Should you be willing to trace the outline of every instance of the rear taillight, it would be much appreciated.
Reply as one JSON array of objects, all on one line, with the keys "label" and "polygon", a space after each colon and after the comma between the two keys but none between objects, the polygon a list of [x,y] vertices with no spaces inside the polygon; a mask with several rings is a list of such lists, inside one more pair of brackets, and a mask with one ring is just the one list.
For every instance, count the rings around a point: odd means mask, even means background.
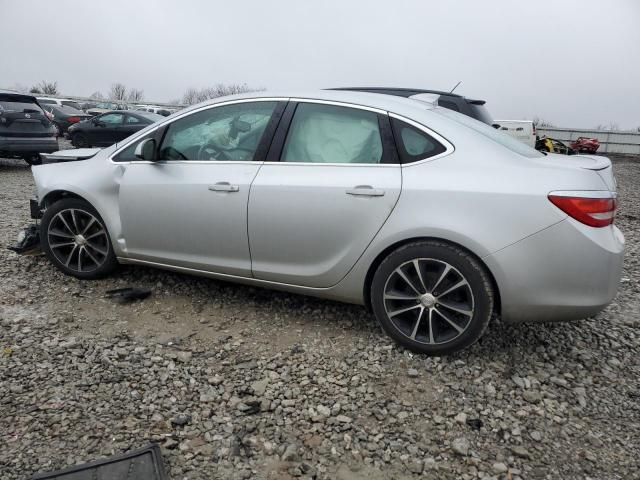
[{"label": "rear taillight", "polygon": [[66,120],[71,123],[76,123],[80,121],[80,117],[78,116],[71,116]]},{"label": "rear taillight", "polygon": [[613,223],[617,206],[617,202],[615,193],[609,192],[553,192],[548,195],[549,200],[556,206],[573,218],[578,221],[592,227],[605,227]]},{"label": "rear taillight", "polygon": [[53,121],[54,117],[55,116],[51,113],[45,110],[44,112],[46,117],[49,121]]}]

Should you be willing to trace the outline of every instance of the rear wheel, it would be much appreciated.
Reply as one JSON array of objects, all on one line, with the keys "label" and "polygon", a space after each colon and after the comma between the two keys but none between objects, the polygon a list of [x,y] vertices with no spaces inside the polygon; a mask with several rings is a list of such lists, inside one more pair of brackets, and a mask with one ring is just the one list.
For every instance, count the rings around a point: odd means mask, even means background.
[{"label": "rear wheel", "polygon": [[47,208],[42,218],[40,236],[43,249],[54,265],[64,273],[83,279],[95,279],[103,277],[110,273],[117,267],[118,263],[110,241],[109,235],[103,221],[97,211],[86,201],[75,198],[66,198],[55,203]]},{"label": "rear wheel", "polygon": [[85,148],[90,146],[88,142],[88,140],[85,134],[81,133],[75,133],[72,137],[72,144],[77,148]]},{"label": "rear wheel", "polygon": [[400,344],[416,352],[437,355],[453,353],[469,346],[477,341],[485,331],[492,315],[494,294],[490,278],[481,264],[471,255],[452,245],[437,241],[423,241],[406,245],[394,251],[381,263],[373,277],[371,292],[372,308],[386,333]]}]

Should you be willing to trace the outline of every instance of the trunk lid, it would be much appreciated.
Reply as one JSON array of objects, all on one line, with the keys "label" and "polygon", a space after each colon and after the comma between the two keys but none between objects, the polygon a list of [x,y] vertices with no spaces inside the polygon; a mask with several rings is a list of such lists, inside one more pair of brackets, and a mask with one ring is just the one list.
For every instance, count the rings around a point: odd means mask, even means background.
[{"label": "trunk lid", "polygon": [[610,191],[615,192],[617,185],[613,172],[611,160],[607,157],[595,155],[574,155],[570,156],[550,153],[541,161],[548,161],[574,167],[593,171],[599,175]]}]

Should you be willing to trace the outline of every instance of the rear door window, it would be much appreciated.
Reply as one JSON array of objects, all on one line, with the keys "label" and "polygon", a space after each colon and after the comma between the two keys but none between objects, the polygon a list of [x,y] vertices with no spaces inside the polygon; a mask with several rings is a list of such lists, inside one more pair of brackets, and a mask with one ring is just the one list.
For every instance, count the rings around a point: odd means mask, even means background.
[{"label": "rear door window", "polygon": [[427,133],[407,123],[392,117],[391,119],[392,126],[400,158],[402,163],[409,163],[429,158],[440,154],[446,152],[446,147]]},{"label": "rear door window", "polygon": [[281,156],[281,162],[324,163],[361,163],[376,164],[381,163],[383,156],[383,147],[379,125],[378,114],[370,111],[340,106],[309,103],[301,103],[296,109]]}]

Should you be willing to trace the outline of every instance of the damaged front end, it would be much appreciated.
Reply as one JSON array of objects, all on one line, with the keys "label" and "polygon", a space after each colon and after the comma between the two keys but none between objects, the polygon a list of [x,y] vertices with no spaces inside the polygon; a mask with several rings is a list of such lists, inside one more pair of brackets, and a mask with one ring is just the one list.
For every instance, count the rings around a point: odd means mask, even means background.
[{"label": "damaged front end", "polygon": [[21,255],[39,255],[43,253],[41,249],[40,238],[40,229],[38,224],[32,224],[22,229],[18,234],[16,244],[7,248]]}]

